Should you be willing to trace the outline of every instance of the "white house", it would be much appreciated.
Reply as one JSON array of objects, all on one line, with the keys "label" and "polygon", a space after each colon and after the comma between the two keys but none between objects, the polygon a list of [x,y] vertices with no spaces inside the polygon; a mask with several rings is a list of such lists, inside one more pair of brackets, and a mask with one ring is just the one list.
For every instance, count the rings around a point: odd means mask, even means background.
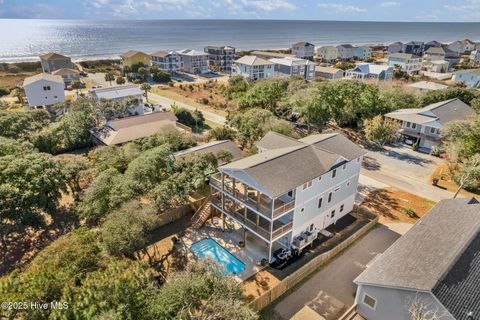
[{"label": "white house", "polygon": [[352,45],[348,44],[342,44],[335,47],[338,49],[338,57],[343,60],[352,60],[354,57],[354,48]]},{"label": "white house", "polygon": [[450,64],[448,61],[444,60],[424,60],[422,63],[422,68],[427,71],[429,72],[438,73],[443,73],[448,72]]},{"label": "white house", "polygon": [[316,76],[327,80],[335,80],[342,79],[344,75],[344,70],[332,67],[330,67],[316,66],[315,68]]},{"label": "white house", "polygon": [[369,63],[365,63],[361,64],[358,64],[355,68],[345,71],[345,77],[350,79],[361,80],[368,80],[385,81],[392,80],[394,68],[392,66],[384,65],[380,65]]},{"label": "white house", "polygon": [[25,78],[23,85],[28,102],[30,107],[35,107],[48,106],[65,101],[64,86],[64,82],[62,77],[58,75],[52,75],[48,73],[42,73],[31,77]]},{"label": "white house", "polygon": [[126,111],[130,116],[137,115],[143,115],[144,111],[143,92],[141,91],[139,86],[130,85],[132,86],[116,86],[96,89],[90,90],[90,94],[92,98],[96,100],[100,100],[104,99],[122,103],[127,103],[126,107]]},{"label": "white house", "polygon": [[365,151],[342,135],[337,133],[313,135],[297,140],[270,131],[257,145],[259,153],[240,160],[218,167],[218,173],[209,177],[212,190],[211,213],[234,221],[243,227],[244,231],[265,243],[268,252],[265,258],[270,262],[275,259],[271,251],[281,248],[300,250],[317,238],[318,234],[353,210],[361,164]]},{"label": "white house", "polygon": [[292,45],[292,54],[296,57],[303,59],[312,59],[314,55],[315,51],[315,47],[313,44],[306,42],[299,42]]},{"label": "white house", "polygon": [[467,70],[462,70],[454,72],[452,79],[453,80],[458,83],[462,83],[471,88],[480,88],[480,69],[471,69]]},{"label": "white house", "polygon": [[181,55],[176,52],[172,51],[168,52],[164,51],[157,51],[151,54],[151,59],[152,65],[156,66],[161,70],[171,73],[175,73],[181,71],[183,68],[183,60]]},{"label": "white house", "polygon": [[470,55],[470,61],[474,63],[480,63],[480,50],[473,50]]},{"label": "white house", "polygon": [[447,48],[439,47],[432,47],[425,51],[424,55],[424,59],[427,61],[444,60],[449,62],[448,66],[447,71],[460,62],[460,54]]},{"label": "white house", "polygon": [[334,61],[339,58],[339,53],[337,48],[333,46],[323,46],[316,49],[316,51],[317,57],[328,62],[330,62]]},{"label": "white house", "polygon": [[387,62],[388,60],[388,65],[394,67],[399,66],[401,70],[405,71],[409,74],[416,73],[421,70],[421,58],[412,54],[406,53],[396,53],[394,54],[388,55]]},{"label": "white house", "polygon": [[193,74],[203,74],[209,72],[209,54],[202,51],[187,49],[176,52],[182,57],[183,65],[183,71]]},{"label": "white house", "polygon": [[275,63],[255,56],[251,56],[247,55],[240,58],[235,61],[234,73],[237,75],[240,75],[251,80],[254,80],[266,78],[274,78],[275,74]]},{"label": "white house", "polygon": [[315,68],[316,64],[309,60],[297,58],[275,58],[268,60],[275,63],[275,77],[282,77],[299,76],[307,80],[314,80],[315,76]]}]

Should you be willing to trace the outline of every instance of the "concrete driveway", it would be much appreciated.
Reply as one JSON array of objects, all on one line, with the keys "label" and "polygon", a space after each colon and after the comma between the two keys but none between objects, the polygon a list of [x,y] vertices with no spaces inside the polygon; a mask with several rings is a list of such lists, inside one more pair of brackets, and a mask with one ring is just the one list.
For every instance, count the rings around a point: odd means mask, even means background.
[{"label": "concrete driveway", "polygon": [[390,186],[409,192],[434,201],[451,198],[453,197],[453,193],[432,186],[429,177],[434,170],[437,164],[441,163],[443,160],[433,156],[416,152],[406,147],[401,146],[397,147],[385,147],[385,150],[379,151],[369,151],[365,156],[361,174]]},{"label": "concrete driveway", "polygon": [[387,226],[379,225],[362,238],[323,268],[294,288],[295,289],[279,299],[273,308],[275,315],[275,319],[290,319],[303,308],[306,307],[314,311],[327,320],[335,320],[345,312],[354,302],[354,294],[356,291],[356,287],[353,281],[366,267],[369,262],[379,254],[383,252],[400,237],[400,234],[391,230]]}]

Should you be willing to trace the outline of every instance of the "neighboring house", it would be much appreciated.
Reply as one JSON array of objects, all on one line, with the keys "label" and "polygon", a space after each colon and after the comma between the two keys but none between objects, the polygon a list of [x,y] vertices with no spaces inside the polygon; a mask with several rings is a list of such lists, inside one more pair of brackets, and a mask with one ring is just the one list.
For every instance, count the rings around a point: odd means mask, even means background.
[{"label": "neighboring house", "polygon": [[353,46],[349,44],[342,44],[335,47],[338,49],[338,57],[342,60],[352,60],[354,56],[353,50]]},{"label": "neighboring house", "polygon": [[332,67],[328,67],[316,66],[315,69],[316,77],[319,77],[328,80],[333,80],[342,79],[344,75],[344,70]]},{"label": "neighboring house", "polygon": [[56,75],[61,76],[64,82],[65,88],[66,88],[71,85],[74,81],[79,81],[80,79],[80,74],[77,70],[66,68],[62,68],[52,72],[52,75]]},{"label": "neighboring house", "polygon": [[130,116],[139,115],[143,115],[144,113],[143,92],[141,91],[139,86],[132,86],[117,86],[95,89],[89,91],[91,97],[95,100],[100,100],[104,99],[122,103],[126,103],[130,104],[126,107],[126,111]]},{"label": "neighboring house", "polygon": [[338,51],[337,47],[331,46],[323,46],[321,47],[316,49],[316,51],[317,57],[323,60],[328,62],[332,62],[338,59],[339,55],[339,51]]},{"label": "neighboring house", "polygon": [[394,54],[388,55],[387,59],[388,61],[388,65],[394,67],[399,66],[401,70],[405,71],[409,74],[417,73],[421,68],[421,58],[412,54],[408,53],[396,53]]},{"label": "neighboring house", "polygon": [[431,48],[438,48],[442,47],[442,43],[439,42],[434,40],[435,41],[432,41],[425,43],[424,48],[425,52],[426,51]]},{"label": "neighboring house", "polygon": [[346,215],[353,209],[363,155],[365,151],[339,133],[313,135],[297,140],[270,131],[257,145],[259,153],[220,167],[217,174],[210,176],[210,185],[212,189],[212,214],[218,214],[223,218],[227,217],[243,227],[245,232],[266,244],[266,259],[270,262],[275,259],[271,251],[284,247],[294,250],[301,249],[316,238],[320,232]]},{"label": "neighboring house", "polygon": [[407,43],[406,43],[404,48],[404,52],[408,54],[411,54],[417,56],[422,56],[424,52],[424,42],[420,41],[411,41]]},{"label": "neighboring house", "polygon": [[386,65],[379,65],[368,63],[364,63],[362,64],[358,64],[355,68],[345,71],[345,77],[350,79],[363,80],[368,80],[385,81],[392,80],[393,76],[394,67]]},{"label": "neighboring house", "polygon": [[450,64],[451,63],[445,60],[424,60],[422,63],[422,68],[427,71],[429,72],[438,73],[443,73],[448,72]]},{"label": "neighboring house", "polygon": [[57,75],[52,75],[48,73],[41,73],[24,79],[23,86],[30,107],[37,107],[48,106],[65,101],[64,86],[65,88],[64,82],[62,77]]},{"label": "neighboring house", "polygon": [[428,319],[451,320],[469,320],[480,319],[480,205],[475,198],[460,198],[440,201],[405,234],[383,253],[376,257],[354,281],[357,286],[355,301],[357,313],[367,320],[380,320],[393,319],[397,320],[426,319],[422,316],[416,317],[411,314],[428,315]]},{"label": "neighboring house", "polygon": [[70,58],[57,53],[50,53],[44,54],[40,56],[41,64],[44,73],[51,73],[56,70],[64,68],[68,68],[70,69],[74,68],[74,66]]},{"label": "neighboring house", "polygon": [[368,46],[359,46],[353,48],[353,55],[355,59],[361,60],[365,60],[371,58],[372,54],[372,48]]},{"label": "neighboring house", "polygon": [[218,141],[213,141],[197,146],[184,150],[173,153],[174,158],[179,159],[192,154],[197,154],[195,155],[211,153],[217,156],[221,152],[225,151],[229,153],[232,157],[232,161],[238,160],[243,157],[243,152],[239,148],[233,141],[229,140],[222,140]]},{"label": "neighboring house", "polygon": [[209,66],[211,70],[223,72],[230,74],[232,70],[232,66],[235,59],[235,48],[230,46],[208,46],[204,48],[204,52],[209,53]]},{"label": "neighboring house", "polygon": [[288,54],[275,52],[265,51],[260,51],[256,50],[251,52],[250,51],[250,55],[256,56],[260,58],[266,59],[279,58],[296,57],[292,54]]},{"label": "neighboring house", "polygon": [[461,40],[462,44],[464,45],[465,51],[472,52],[470,51],[475,50],[477,44],[469,39],[463,39],[465,40]]},{"label": "neighboring house", "polygon": [[407,86],[421,92],[428,91],[432,91],[446,89],[449,87],[446,85],[434,82],[426,81],[420,81],[410,84],[407,85]]},{"label": "neighboring house", "polygon": [[315,68],[316,64],[309,60],[298,58],[274,58],[269,60],[275,64],[275,77],[282,77],[299,76],[306,80],[315,80]]},{"label": "neighboring house", "polygon": [[480,63],[480,50],[473,50],[470,55],[470,61],[476,64],[476,63]]},{"label": "neighboring house", "polygon": [[295,57],[303,59],[312,59],[315,53],[315,47],[313,44],[306,42],[299,42],[292,45],[292,53]]},{"label": "neighboring house", "polygon": [[183,63],[183,71],[193,74],[203,74],[209,72],[209,54],[204,52],[190,49],[185,49],[177,52],[181,55]]},{"label": "neighboring house", "polygon": [[251,80],[255,80],[265,78],[274,78],[275,74],[275,63],[255,56],[248,55],[240,58],[235,61],[235,66],[234,70],[236,75],[242,76]]},{"label": "neighboring house", "polygon": [[449,70],[454,66],[460,62],[460,57],[458,53],[447,48],[439,47],[440,48],[434,47],[435,48],[430,48],[424,52],[424,59],[428,61],[441,60],[448,61],[449,65],[447,70]]},{"label": "neighboring house", "polygon": [[392,54],[404,52],[405,46],[402,42],[395,42],[388,45],[387,52],[389,55]]},{"label": "neighboring house", "polygon": [[400,109],[384,115],[388,118],[394,119],[400,122],[401,128],[399,132],[402,142],[411,145],[415,144],[420,148],[429,149],[440,144],[441,140],[441,129],[448,123],[455,120],[464,120],[476,112],[472,108],[457,98],[452,99],[432,104],[422,108]]},{"label": "neighboring house", "polygon": [[476,45],[477,44],[468,39],[464,39],[464,40],[455,41],[451,43],[448,45],[448,49],[449,49],[461,55],[462,54],[467,51],[469,52],[476,49]]},{"label": "neighboring house", "polygon": [[467,70],[463,70],[454,72],[452,79],[456,82],[465,84],[467,87],[474,88],[480,88],[480,69],[471,69]]},{"label": "neighboring house", "polygon": [[126,68],[131,68],[132,66],[142,64],[145,66],[150,66],[151,62],[151,58],[150,55],[140,51],[130,50],[120,56],[122,60],[122,64],[123,68],[128,67]]},{"label": "neighboring house", "polygon": [[157,51],[151,54],[151,59],[152,65],[157,66],[160,70],[165,71],[171,73],[176,73],[182,70],[183,66],[182,56],[174,51],[167,52],[165,51]]},{"label": "neighboring house", "polygon": [[90,131],[93,137],[94,144],[102,145],[118,145],[150,136],[163,131],[175,129],[177,118],[172,112],[155,112],[149,114],[134,116],[110,121],[102,127],[96,128]]}]

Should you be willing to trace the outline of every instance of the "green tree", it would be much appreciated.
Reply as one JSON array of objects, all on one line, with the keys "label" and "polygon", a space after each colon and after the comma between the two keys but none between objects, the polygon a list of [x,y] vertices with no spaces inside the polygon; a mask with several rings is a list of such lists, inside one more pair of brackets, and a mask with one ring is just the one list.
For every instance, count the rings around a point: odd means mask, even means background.
[{"label": "green tree", "polygon": [[346,70],[352,69],[356,66],[354,62],[341,61],[336,64],[335,63],[335,68],[337,68],[345,71]]},{"label": "green tree", "polygon": [[111,84],[109,85],[112,86],[112,81],[116,80],[115,79],[115,75],[111,72],[107,72],[105,75],[105,81],[107,81]]},{"label": "green tree", "polygon": [[115,256],[124,256],[132,259],[136,257],[140,259],[136,252],[143,249],[147,246],[149,233],[155,225],[156,219],[155,211],[151,208],[147,207],[136,201],[132,201],[125,204],[119,209],[109,214],[106,218],[102,226],[101,236],[103,245],[109,254]]},{"label": "green tree", "polygon": [[444,90],[433,90],[426,93],[421,96],[420,101],[420,108],[430,104],[455,98],[462,100],[466,104],[470,105],[474,99],[480,97],[480,93],[474,89],[462,88],[458,87],[449,88]]},{"label": "green tree", "polygon": [[221,127],[215,127],[210,130],[207,134],[207,139],[210,140],[235,140],[236,134],[235,130],[225,125]]},{"label": "green tree", "polygon": [[76,90],[76,92],[77,98],[79,95],[79,89],[81,89],[82,85],[81,81],[77,80],[74,80],[71,85],[72,89]]},{"label": "green tree", "polygon": [[400,127],[396,121],[389,119],[383,117],[379,115],[370,120],[364,120],[364,128],[367,140],[383,146],[387,143],[391,143],[395,140],[397,133]]},{"label": "green tree", "polygon": [[145,96],[148,103],[148,93],[151,89],[151,85],[147,83],[143,83],[141,86],[141,90],[142,90],[145,92]]},{"label": "green tree", "polygon": [[174,152],[187,149],[196,145],[197,144],[195,138],[191,135],[180,133],[178,130],[172,129],[170,130],[166,130],[140,140],[136,142],[140,147],[142,151],[148,150],[160,146],[165,145],[169,145],[171,151]]},{"label": "green tree", "polygon": [[391,88],[384,88],[380,87],[380,100],[383,107],[382,113],[387,113],[398,109],[417,108],[419,104],[419,96],[411,91],[405,89],[405,87],[395,86]]},{"label": "green tree", "polygon": [[137,73],[139,76],[140,74],[141,79],[145,80],[148,74],[148,69],[145,67],[142,66],[138,68]]},{"label": "green tree", "polygon": [[327,104],[322,98],[320,88],[318,84],[316,84],[300,91],[290,96],[288,104],[290,103],[294,112],[298,114],[305,123],[310,127],[312,125],[322,129],[331,118],[330,109]]},{"label": "green tree", "polygon": [[50,124],[50,115],[44,110],[34,110],[32,111],[22,112],[0,111],[0,136],[24,141],[29,139],[32,135]]},{"label": "green tree", "polygon": [[263,109],[255,108],[251,108],[243,113],[236,114],[230,121],[230,125],[237,130],[237,138],[242,146],[252,146],[254,142],[260,139],[268,130],[267,126],[269,125],[274,115],[270,111]]},{"label": "green tree", "polygon": [[188,126],[192,128],[195,127],[201,126],[203,125],[205,120],[202,112],[198,110],[191,111],[185,108],[181,107],[180,108],[176,108],[174,111],[176,117],[178,118],[178,122],[179,122]]},{"label": "green tree", "polygon": [[124,77],[119,76],[119,77],[116,78],[116,83],[117,85],[121,85],[125,84],[126,81]]},{"label": "green tree", "polygon": [[248,89],[238,102],[241,109],[254,108],[260,108],[268,110],[277,116],[287,117],[290,114],[278,106],[280,106],[280,102],[286,95],[289,83],[289,79],[263,79],[257,81],[251,86]]},{"label": "green tree", "polygon": [[109,146],[99,147],[94,149],[88,154],[88,158],[91,160],[93,167],[97,169],[98,173],[111,168],[118,170],[121,174],[125,172],[127,168],[129,163],[140,154],[140,150],[138,148],[135,144],[129,144],[122,147],[116,146]]},{"label": "green tree", "polygon": [[171,81],[171,77],[169,73],[164,71],[158,70],[160,71],[152,72],[153,76],[153,80],[158,83],[167,83]]},{"label": "green tree", "polygon": [[75,200],[79,201],[81,192],[83,190],[82,185],[82,180],[87,179],[90,175],[87,170],[90,169],[90,164],[88,160],[83,156],[79,155],[64,155],[58,158],[59,162],[61,165],[62,172]]},{"label": "green tree", "polygon": [[480,153],[476,153],[473,157],[468,159],[464,162],[459,165],[459,168],[455,178],[458,183],[458,187],[453,197],[453,199],[457,197],[462,188],[465,188],[473,190],[479,190],[480,186]]}]

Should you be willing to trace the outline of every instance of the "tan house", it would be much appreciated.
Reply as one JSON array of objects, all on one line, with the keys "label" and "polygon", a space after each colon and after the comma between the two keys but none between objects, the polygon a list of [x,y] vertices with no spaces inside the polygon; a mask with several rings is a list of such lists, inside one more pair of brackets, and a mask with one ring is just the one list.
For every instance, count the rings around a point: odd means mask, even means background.
[{"label": "tan house", "polygon": [[57,53],[51,52],[40,56],[41,64],[44,73],[51,73],[55,71],[63,68],[67,68],[71,69],[75,67],[74,66],[70,58]]},{"label": "tan house", "polygon": [[56,75],[61,76],[64,82],[65,86],[66,87],[70,86],[74,81],[80,80],[80,75],[78,71],[73,69],[67,68],[62,68],[52,72],[52,75]]},{"label": "tan house", "polygon": [[150,66],[151,62],[151,56],[143,52],[131,50],[119,56],[122,58],[123,67],[127,67],[131,68],[134,65],[141,63],[147,66]]}]

